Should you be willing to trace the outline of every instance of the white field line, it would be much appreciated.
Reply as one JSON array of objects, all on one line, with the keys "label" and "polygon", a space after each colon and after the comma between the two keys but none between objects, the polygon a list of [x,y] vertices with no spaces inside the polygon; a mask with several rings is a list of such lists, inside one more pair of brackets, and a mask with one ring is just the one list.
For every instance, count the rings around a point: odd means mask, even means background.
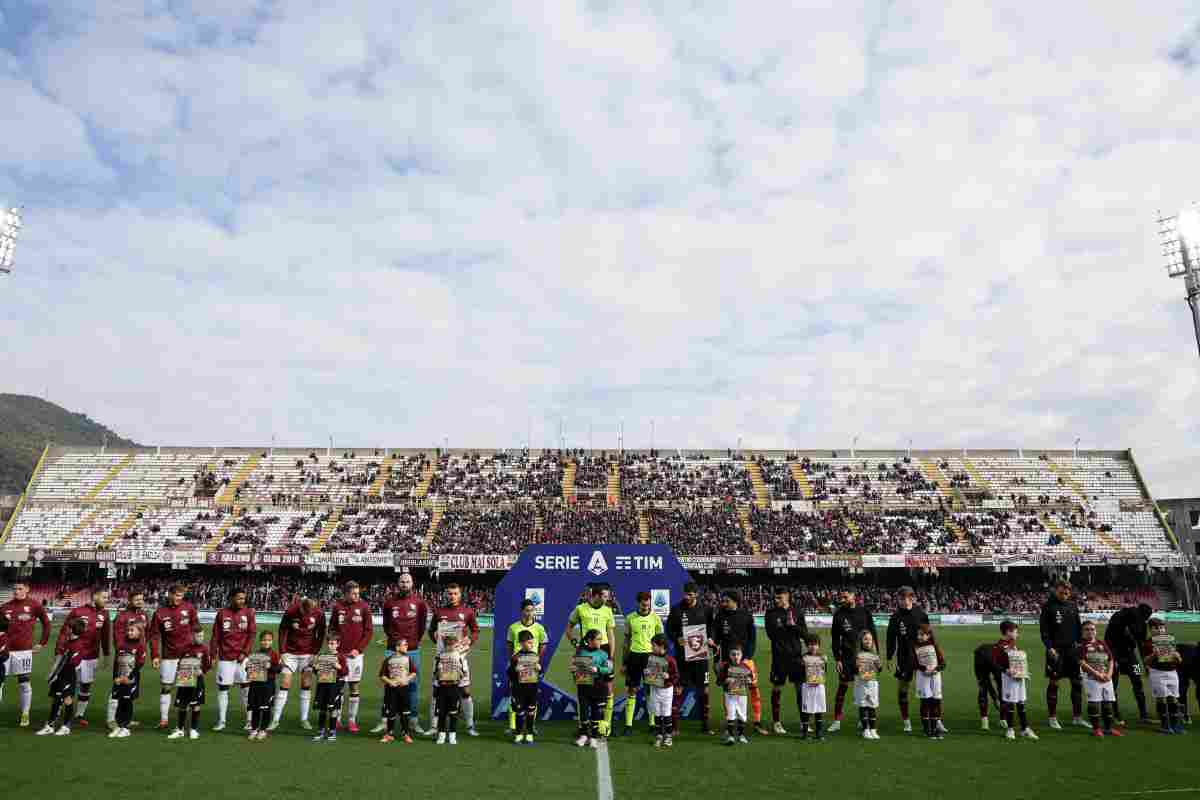
[{"label": "white field line", "polygon": [[613,800],[614,796],[611,775],[607,741],[603,740],[596,751],[597,761],[597,792],[598,800]]}]

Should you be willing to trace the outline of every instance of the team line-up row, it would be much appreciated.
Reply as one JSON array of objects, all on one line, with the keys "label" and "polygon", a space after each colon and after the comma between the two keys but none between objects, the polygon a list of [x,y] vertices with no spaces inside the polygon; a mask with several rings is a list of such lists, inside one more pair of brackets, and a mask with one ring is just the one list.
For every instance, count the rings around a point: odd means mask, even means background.
[{"label": "team line-up row", "polygon": [[[216,616],[209,642],[182,585],[175,587],[151,617],[136,592],[111,623],[105,591],[92,592],[92,602],[72,610],[60,631],[50,676],[51,713],[38,735],[69,735],[73,725],[84,725],[101,652],[115,654],[108,717],[111,738],[128,738],[147,653],[160,678],[160,728],[167,729],[173,691],[177,723],[168,738],[198,738],[200,710],[205,703],[205,676],[217,666],[218,730],[226,728],[230,688],[239,686],[250,739],[260,741],[280,723],[294,676],[299,674],[301,726],[308,730],[313,699],[318,711],[317,741],[335,741],[339,726],[357,734],[360,687],[373,628],[370,610],[351,581],[328,616],[312,599],[300,599],[283,614],[277,644],[271,631],[257,632],[255,616],[238,589]],[[718,610],[701,605],[696,585],[689,583],[664,624],[644,591],[625,621],[625,645],[620,670],[626,680],[625,735],[631,734],[641,688],[657,746],[670,747],[677,732],[684,688],[696,690],[703,731],[710,733],[707,688],[713,659],[725,710],[725,744],[745,743],[748,721],[763,735],[758,669],[754,661],[756,623],[734,592],[726,592]],[[1178,645],[1146,605],[1125,609],[1114,615],[1101,642],[1094,623],[1082,622],[1066,582],[1059,583],[1041,611],[1040,634],[1046,649],[1047,704],[1052,728],[1060,727],[1055,717],[1059,680],[1070,680],[1074,723],[1091,727],[1095,736],[1121,735],[1114,679],[1129,676],[1143,721],[1149,719],[1140,675],[1147,670],[1163,733],[1184,733],[1186,686],[1196,649]],[[458,716],[464,717],[469,735],[476,735],[468,655],[480,632],[473,610],[463,605],[458,585],[447,586],[448,605],[429,611],[405,574],[383,608],[387,647],[377,675],[385,693],[378,727],[386,742],[419,734],[420,643],[427,634],[435,645],[431,731],[440,743],[456,743]],[[576,649],[570,665],[578,691],[579,727],[576,744],[596,746],[612,732],[615,620],[607,587],[595,586],[571,614],[567,630]],[[803,737],[824,738],[826,656],[783,587],[764,621],[772,652],[771,702],[775,733],[784,733],[780,712],[782,687],[794,683]],[[906,732],[911,730],[907,700],[915,682],[924,733],[942,739],[942,675],[946,661],[925,612],[914,606],[912,590],[903,589],[887,629],[887,668],[895,661],[900,713]],[[879,673],[885,666],[872,614],[845,591],[833,619],[831,657],[839,677],[831,733],[840,729],[845,698],[852,689],[863,738],[878,739]],[[1029,661],[1014,623],[1004,622],[999,641],[975,649],[975,668],[982,726],[987,729],[989,700],[998,701],[1006,737],[1036,738],[1026,714]],[[527,600],[505,636],[509,651],[510,731],[519,745],[534,742],[538,692],[546,662],[547,634]],[[32,654],[49,642],[49,616],[19,583],[10,602],[0,607],[0,681],[10,672],[17,678],[21,726],[30,725]],[[40,643],[32,640],[36,622],[42,625]],[[1181,670],[1184,676],[1184,703],[1179,703]],[[1089,722],[1081,717],[1085,693]]]}]

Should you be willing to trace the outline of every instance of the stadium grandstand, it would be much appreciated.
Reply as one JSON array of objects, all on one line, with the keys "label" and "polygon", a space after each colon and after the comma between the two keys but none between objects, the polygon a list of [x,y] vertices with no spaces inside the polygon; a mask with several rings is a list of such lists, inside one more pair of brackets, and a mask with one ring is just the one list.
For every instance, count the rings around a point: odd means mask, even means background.
[{"label": "stadium grandstand", "polygon": [[698,570],[824,568],[845,569],[1111,565],[1174,568],[1186,564],[1129,451],[862,451],[849,455],[833,452],[425,450],[227,449],[165,448],[124,451],[47,447],[0,540],[7,561],[196,565],[501,569],[525,547],[535,543],[659,543],[669,545],[689,568]]}]

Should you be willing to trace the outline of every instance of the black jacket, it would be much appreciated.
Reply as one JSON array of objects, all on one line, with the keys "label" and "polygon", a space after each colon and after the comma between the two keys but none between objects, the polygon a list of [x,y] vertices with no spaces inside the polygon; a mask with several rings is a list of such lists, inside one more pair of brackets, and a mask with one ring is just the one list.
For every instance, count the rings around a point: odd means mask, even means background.
[{"label": "black jacket", "polygon": [[1140,651],[1141,643],[1146,640],[1148,631],[1147,621],[1136,606],[1121,609],[1111,617],[1105,631],[1104,639],[1109,645],[1115,656],[1125,657],[1121,660],[1136,659]]},{"label": "black jacket", "polygon": [[771,644],[772,660],[793,663],[806,651],[804,639],[808,632],[806,620],[803,612],[794,606],[784,609],[776,606],[768,610],[765,615],[765,629]]},{"label": "black jacket", "polygon": [[720,609],[716,613],[713,629],[715,635],[712,637],[721,650],[721,659],[727,658],[730,646],[734,643],[741,643],[743,658],[753,658],[756,642],[756,631],[753,615],[745,608],[739,607],[731,611]]},{"label": "black jacket", "polygon": [[926,612],[917,606],[911,609],[900,608],[893,613],[889,620],[887,631],[886,653],[889,660],[895,659],[903,668],[909,666],[913,660],[913,651],[912,647],[916,640],[918,626],[929,623],[929,618]]},{"label": "black jacket", "polygon": [[1075,646],[1081,639],[1082,622],[1077,605],[1071,599],[1065,602],[1059,601],[1055,595],[1051,594],[1041,611],[1039,625],[1041,639],[1046,649],[1056,649],[1062,655],[1070,656]]},{"label": "black jacket", "polygon": [[858,644],[862,631],[870,631],[878,647],[878,636],[870,609],[860,604],[850,608],[839,606],[833,615],[831,652],[834,658],[844,664],[849,664],[858,651]]}]

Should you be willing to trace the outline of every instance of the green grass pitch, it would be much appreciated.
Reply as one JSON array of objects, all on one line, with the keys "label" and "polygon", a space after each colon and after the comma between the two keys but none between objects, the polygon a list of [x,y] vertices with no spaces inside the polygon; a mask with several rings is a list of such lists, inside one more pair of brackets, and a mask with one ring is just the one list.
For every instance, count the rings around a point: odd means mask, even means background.
[{"label": "green grass pitch", "polygon": [[[243,735],[240,706],[231,701],[230,728],[219,735],[208,730],[215,720],[216,700],[211,673],[200,741],[169,741],[157,729],[157,675],[148,667],[136,714],[142,724],[128,740],[108,740],[103,723],[111,665],[102,671],[88,715],[92,725],[65,738],[33,736],[48,712],[45,677],[50,657],[43,651],[35,662],[33,726],[17,728],[15,679],[8,678],[0,711],[0,741],[6,798],[142,798],[228,796],[273,798],[294,796],[381,797],[398,792],[459,798],[490,797],[515,792],[541,798],[596,798],[597,789],[596,753],[572,746],[573,723],[544,724],[536,747],[513,747],[499,722],[480,721],[480,738],[461,737],[458,747],[439,747],[424,737],[412,745],[383,745],[366,732],[377,720],[380,690],[374,677],[382,650],[377,644],[369,654],[358,736],[342,735],[336,744],[314,744],[299,727],[295,686],[281,728],[266,743],[248,743]],[[1083,728],[1046,729],[1040,645],[1031,626],[1023,627],[1024,645],[1035,661],[1029,710],[1041,742],[1003,740],[994,710],[990,734],[978,730],[971,651],[979,643],[997,638],[991,627],[941,627],[938,635],[947,655],[945,717],[950,736],[941,742],[901,734],[892,677],[881,679],[880,742],[865,741],[853,734],[853,723],[821,745],[788,737],[753,737],[751,745],[725,749],[688,722],[672,751],[656,752],[642,722],[637,736],[613,738],[609,748],[614,797],[781,797],[814,793],[818,796],[880,800],[968,795],[977,800],[1128,794],[1165,789],[1190,789],[1200,797],[1200,770],[1195,754],[1200,727],[1189,737],[1166,737],[1131,722],[1126,738],[1095,740]],[[490,630],[472,658],[473,676],[489,675]],[[789,686],[784,695],[784,724],[794,731],[799,727],[793,691]],[[551,665],[551,678],[562,687],[568,685],[564,646]],[[1173,631],[1180,641],[1200,640],[1200,625],[1176,625]],[[1068,684],[1061,683],[1059,718],[1070,718]],[[769,648],[762,647],[757,660],[763,677],[769,673]],[[1121,686],[1126,716],[1134,717],[1132,692]],[[764,693],[764,718],[769,720],[769,688]],[[831,676],[828,694],[831,711],[836,679]],[[488,700],[480,700],[476,714],[484,717]],[[424,648],[424,675],[428,675],[429,648]],[[713,720],[721,705],[716,693]],[[476,696],[488,694],[482,681]]]}]

